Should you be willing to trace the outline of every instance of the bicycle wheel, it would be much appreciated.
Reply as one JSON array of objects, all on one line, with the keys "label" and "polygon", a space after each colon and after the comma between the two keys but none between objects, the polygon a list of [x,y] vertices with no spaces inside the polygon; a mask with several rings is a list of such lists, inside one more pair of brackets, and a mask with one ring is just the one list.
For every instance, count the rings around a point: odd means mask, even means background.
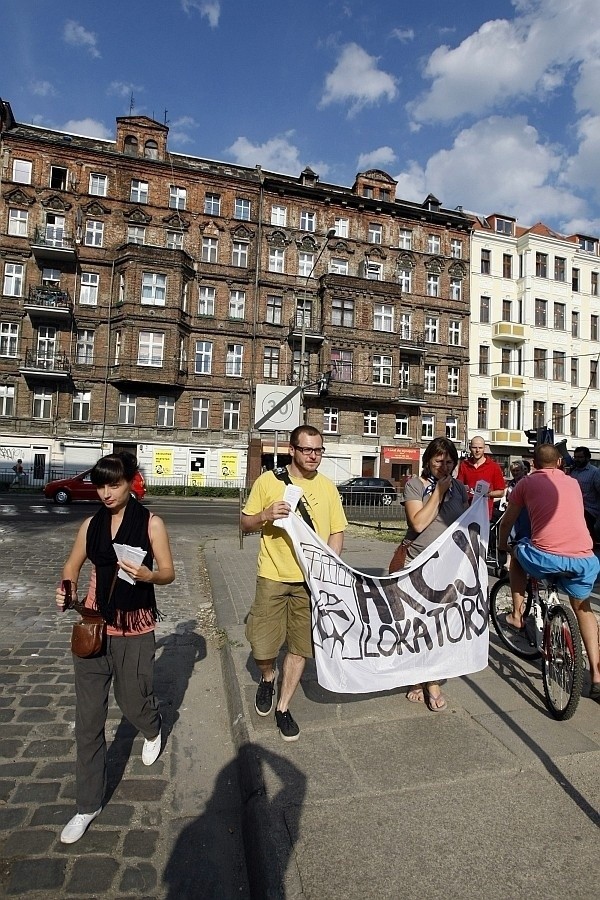
[{"label": "bicycle wheel", "polygon": [[548,709],[557,720],[568,720],[575,712],[581,695],[583,680],[583,657],[580,633],[575,613],[569,608],[559,604],[552,607],[549,611],[544,631],[542,672],[544,690]]},{"label": "bicycle wheel", "polygon": [[539,658],[541,654],[536,645],[535,636],[535,627],[529,617],[532,603],[530,593],[526,595],[524,617],[526,621],[526,628],[521,632],[511,629],[506,621],[506,615],[513,610],[512,596],[508,576],[498,580],[490,590],[490,614],[497,634],[504,645],[513,653],[522,659],[533,660]]}]

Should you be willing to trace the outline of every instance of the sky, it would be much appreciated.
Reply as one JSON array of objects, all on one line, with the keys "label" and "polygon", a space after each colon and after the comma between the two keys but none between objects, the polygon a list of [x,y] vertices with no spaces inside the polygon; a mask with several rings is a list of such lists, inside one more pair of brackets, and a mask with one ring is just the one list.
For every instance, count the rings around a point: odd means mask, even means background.
[{"label": "sky", "polygon": [[431,192],[447,207],[515,216],[524,228],[541,221],[562,233],[600,236],[600,0],[371,0],[102,0],[2,0],[3,33],[0,37],[0,96],[10,102],[17,121],[113,140],[117,115],[148,115],[169,125],[169,150],[297,176],[307,164],[325,181],[351,187],[358,171],[381,168],[398,181],[397,198],[420,203]]}]

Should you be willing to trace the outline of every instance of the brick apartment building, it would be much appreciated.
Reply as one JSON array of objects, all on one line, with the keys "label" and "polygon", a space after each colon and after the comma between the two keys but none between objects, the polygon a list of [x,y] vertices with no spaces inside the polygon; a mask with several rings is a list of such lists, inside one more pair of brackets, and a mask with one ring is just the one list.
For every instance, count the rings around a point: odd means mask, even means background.
[{"label": "brick apartment building", "polygon": [[[447,210],[430,194],[421,205],[395,199],[396,182],[378,169],[358,174],[352,188],[324,183],[308,168],[295,177],[169,152],[167,126],[140,115],[117,118],[115,141],[88,138],[17,123],[9,103],[0,101],[0,277],[0,470],[20,455],[33,478],[41,482],[52,472],[80,470],[114,448],[133,449],[147,478],[201,483],[244,483],[286,450],[290,427],[303,420],[324,430],[327,453],[321,469],[338,482],[352,475],[382,475],[399,483],[418,466],[421,451],[432,436],[446,434],[462,445],[467,429],[469,333],[469,245],[472,220],[459,209]],[[305,387],[259,430],[253,427],[267,409],[298,386]]]}]

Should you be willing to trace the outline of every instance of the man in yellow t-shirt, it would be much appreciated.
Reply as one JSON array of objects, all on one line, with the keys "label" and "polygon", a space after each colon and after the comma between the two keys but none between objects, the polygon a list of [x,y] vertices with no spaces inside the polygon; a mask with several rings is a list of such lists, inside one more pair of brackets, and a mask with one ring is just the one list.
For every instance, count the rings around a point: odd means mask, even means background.
[{"label": "man in yellow t-shirt", "polygon": [[[284,641],[288,649],[283,664],[282,681],[275,713],[277,726],[284,741],[298,740],[299,728],[288,708],[304,669],[306,659],[313,656],[311,635],[310,595],[288,535],[272,523],[277,519],[288,517],[292,507],[283,499],[286,484],[271,471],[261,474],[254,484],[241,515],[241,529],[246,533],[262,529],[258,561],[258,573],[255,599],[247,619],[246,634],[261,676],[255,699],[255,709],[260,716],[268,716],[273,707],[275,688],[275,661]],[[347,524],[339,493],[332,481],[317,472],[324,452],[321,432],[312,426],[302,425],[291,432],[289,451],[291,462],[287,467],[287,474],[291,483],[303,489],[302,499],[317,533],[338,555],[342,553],[344,530]]]}]

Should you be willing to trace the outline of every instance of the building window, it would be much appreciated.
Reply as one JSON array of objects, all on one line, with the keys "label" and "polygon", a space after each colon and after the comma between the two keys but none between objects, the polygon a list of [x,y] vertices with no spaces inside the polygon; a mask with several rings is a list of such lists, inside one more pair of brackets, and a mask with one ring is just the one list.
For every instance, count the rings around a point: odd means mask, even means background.
[{"label": "building window", "polygon": [[310,328],[312,320],[312,312],[313,300],[305,297],[303,298],[298,298],[296,302],[295,321],[296,327],[305,327]]},{"label": "building window", "polygon": [[127,233],[127,241],[134,244],[141,245],[145,244],[146,231],[145,227],[137,226],[128,226]]},{"label": "building window", "polygon": [[429,273],[427,277],[427,296],[438,297],[440,296],[440,276],[436,274]]},{"label": "building window", "polygon": [[412,270],[409,268],[402,268],[398,270],[398,281],[400,288],[401,292],[406,294],[411,293],[412,289]]},{"label": "building window", "polygon": [[488,398],[479,397],[478,400],[477,425],[478,429],[487,429],[488,425]]},{"label": "building window", "polygon": [[5,357],[17,357],[19,328],[18,324],[6,323],[0,323],[0,356]]},{"label": "building window", "polygon": [[325,407],[323,411],[323,433],[334,434],[338,432],[339,422],[339,413],[337,408],[329,407]]},{"label": "building window", "polygon": [[121,342],[122,338],[120,329],[115,332],[114,345],[114,365],[118,365],[120,361],[121,351]]},{"label": "building window", "polygon": [[94,361],[94,335],[95,333],[93,329],[77,329],[76,356],[76,362],[80,365],[92,365]]},{"label": "building window", "polygon": [[52,166],[50,168],[50,181],[49,185],[51,189],[64,191],[67,190],[68,178],[68,171],[66,167]]},{"label": "building window", "polygon": [[203,316],[214,316],[215,312],[215,289],[213,286],[203,285],[200,288],[198,302],[198,315]]},{"label": "building window", "polygon": [[135,157],[138,155],[138,141],[136,137],[131,135],[127,135],[124,140],[124,154],[128,156]]},{"label": "building window", "polygon": [[503,254],[503,278],[508,279],[512,279],[512,254]]},{"label": "building window", "polygon": [[228,344],[227,349],[225,369],[225,375],[239,377],[242,375],[243,353],[243,345],[239,344]]},{"label": "building window", "polygon": [[599,331],[598,322],[599,324],[599,319],[598,315],[591,315],[590,320],[590,339],[594,341],[598,340]]},{"label": "building window", "polygon": [[100,174],[91,173],[89,177],[89,184],[88,193],[91,195],[105,197],[107,196],[107,176]]},{"label": "building window", "polygon": [[454,301],[461,301],[462,297],[462,282],[460,278],[454,278],[454,277],[450,279],[450,299]]},{"label": "building window", "polygon": [[202,244],[201,259],[203,262],[214,263],[218,261],[218,238],[202,237]]},{"label": "building window", "polygon": [[400,229],[399,234],[399,248],[408,250],[412,249],[412,230],[408,229]]},{"label": "building window", "polygon": [[429,234],[427,244],[427,252],[431,254],[439,254],[441,250],[441,242],[439,234]]},{"label": "building window", "polygon": [[394,328],[394,310],[392,304],[384,304],[376,303],[374,306],[374,319],[373,326],[374,330],[389,332],[393,332]]},{"label": "building window", "polygon": [[142,272],[142,284],[141,301],[142,305],[165,306],[166,296],[166,275],[149,272]]},{"label": "building window", "polygon": [[32,176],[32,162],[27,160],[14,158],[13,162],[12,173],[12,178],[13,182],[24,184],[31,184]]},{"label": "building window", "polygon": [[370,223],[368,227],[368,232],[367,239],[369,243],[376,244],[382,244],[382,225],[374,223]]},{"label": "building window", "polygon": [[14,386],[4,385],[0,385],[0,416],[5,417],[12,417],[14,414],[14,406],[15,390]]},{"label": "building window", "polygon": [[405,312],[400,313],[400,319],[398,331],[399,337],[403,340],[411,340],[412,332],[412,317],[411,313]]},{"label": "building window", "polygon": [[506,400],[500,400],[500,420],[499,424],[501,429],[509,429],[510,425],[510,401]]},{"label": "building window", "polygon": [[282,318],[282,313],[283,297],[276,295],[267,295],[266,308],[266,321],[270,324],[281,324]]},{"label": "building window", "polygon": [[498,218],[496,220],[496,232],[502,234],[509,236],[513,235],[513,223],[509,220]]},{"label": "building window", "polygon": [[195,341],[195,366],[194,370],[195,374],[211,374],[212,368],[212,358],[213,346],[212,342],[206,341]]},{"label": "building window", "polygon": [[79,300],[80,305],[85,305],[96,306],[98,299],[99,275],[94,273],[82,272],[81,277]]},{"label": "building window", "polygon": [[571,357],[571,386],[578,387],[579,377],[579,360],[575,357]]},{"label": "building window", "polygon": [[334,298],[332,302],[331,321],[333,326],[354,327],[354,301],[349,299]]},{"label": "building window", "polygon": [[192,429],[208,429],[209,425],[209,400],[204,398],[194,398],[192,404]]},{"label": "building window", "polygon": [[554,278],[556,281],[565,282],[566,280],[566,259],[561,257],[555,257],[554,262]]},{"label": "building window", "polygon": [[572,337],[577,338],[579,337],[579,312],[573,311],[571,315],[571,333]]},{"label": "building window", "polygon": [[311,232],[315,232],[316,228],[316,215],[314,212],[302,210],[300,216],[300,229],[304,231]]},{"label": "building window", "polygon": [[594,256],[597,252],[598,242],[591,238],[584,237],[580,237],[579,242],[579,246],[582,251],[594,254]]},{"label": "building window", "polygon": [[172,231],[167,231],[166,236],[166,248],[174,250],[183,250],[183,239],[184,237],[182,232]]},{"label": "building window", "polygon": [[51,419],[52,409],[52,392],[44,388],[34,390],[33,397],[32,416],[36,419]]},{"label": "building window", "polygon": [[479,375],[485,376],[489,376],[489,368],[490,350],[489,346],[485,345],[479,345],[479,358],[478,371]]},{"label": "building window", "polygon": [[501,352],[501,372],[504,374],[512,374],[512,354],[511,350],[507,348],[503,348]]},{"label": "building window", "polygon": [[27,211],[14,208],[10,208],[8,215],[8,234],[12,236],[27,237],[28,233],[28,213]]},{"label": "building window", "polygon": [[589,414],[589,438],[596,438],[598,433],[598,409],[590,409]]},{"label": "building window", "polygon": [[439,343],[439,320],[437,317],[427,316],[425,319],[425,342],[430,343]]},{"label": "building window", "polygon": [[223,430],[228,431],[238,431],[240,426],[240,401],[231,401],[225,400],[223,406]]},{"label": "building window", "polygon": [[331,258],[329,262],[329,272],[333,274],[344,275],[348,276],[349,272],[349,267],[348,260],[343,259],[339,258]]},{"label": "building window", "polygon": [[248,243],[240,241],[233,241],[232,246],[232,265],[239,267],[247,267],[248,263]]},{"label": "building window", "polygon": [[311,252],[299,252],[298,271],[298,275],[302,277],[309,278],[313,271],[315,258],[315,254]]},{"label": "building window", "polygon": [[400,362],[398,369],[399,376],[398,383],[400,389],[405,391],[408,390],[410,383],[410,366],[408,362]]},{"label": "building window", "polygon": [[565,304],[559,303],[554,303],[554,329],[559,330],[566,330],[566,308]]},{"label": "building window", "polygon": [[84,241],[86,246],[102,247],[103,243],[104,223],[97,220],[87,220]]},{"label": "building window", "polygon": [[597,389],[598,387],[598,360],[596,359],[594,360],[590,360],[590,379],[589,384],[590,388]]},{"label": "building window", "polygon": [[136,414],[136,398],[134,395],[120,393],[119,399],[118,424],[133,425],[135,424]]},{"label": "building window", "polygon": [[564,425],[565,421],[565,408],[563,403],[552,403],[552,427],[555,433],[564,433],[565,427]]},{"label": "building window", "polygon": [[275,347],[265,346],[263,353],[263,376],[266,378],[279,378],[279,348]]},{"label": "building window", "polygon": [[375,410],[363,410],[363,434],[366,435],[377,436],[378,432],[378,412]]},{"label": "building window", "polygon": [[373,356],[373,384],[382,385],[391,385],[392,381],[392,357],[377,354]]},{"label": "building window", "polygon": [[249,221],[251,216],[251,204],[250,200],[243,198],[235,198],[234,215],[234,219]]},{"label": "building window", "polygon": [[204,215],[220,216],[221,212],[221,198],[219,194],[213,193],[206,193],[204,201]]},{"label": "building window", "polygon": [[269,272],[284,273],[285,271],[285,252],[283,249],[273,248],[269,248]]},{"label": "building window", "polygon": [[459,391],[460,372],[459,367],[452,366],[448,368],[448,394],[458,395]]},{"label": "building window", "polygon": [[423,415],[421,425],[421,437],[425,440],[429,440],[433,438],[434,434],[434,415]]},{"label": "building window", "polygon": [[575,292],[579,292],[580,288],[580,270],[577,268],[572,268],[572,290]]},{"label": "building window", "polygon": [[406,415],[397,413],[395,416],[395,436],[405,438],[409,436],[409,417]]},{"label": "building window", "polygon": [[426,365],[424,368],[424,389],[426,393],[435,393],[437,389],[437,365]]},{"label": "building window", "polygon": [[174,427],[175,415],[175,401],[173,398],[165,396],[159,396],[157,407],[157,427]]},{"label": "building window", "polygon": [[447,416],[445,424],[445,435],[447,439],[454,441],[458,440],[458,422],[457,417],[453,416]]},{"label": "building window", "polygon": [[149,186],[147,182],[136,179],[131,180],[130,195],[130,201],[139,204],[147,204],[149,196]]},{"label": "building window", "polygon": [[553,380],[558,381],[565,381],[565,353],[560,351],[553,351]]},{"label": "building window", "polygon": [[229,307],[229,318],[234,319],[243,320],[245,317],[245,307],[246,295],[245,291],[239,290],[230,290]]},{"label": "building window", "polygon": [[158,145],[156,141],[152,140],[147,140],[144,145],[144,158],[154,160],[158,159]]},{"label": "building window", "polygon": [[591,272],[591,293],[594,297],[599,295],[599,279],[598,272]]},{"label": "building window", "polygon": [[13,296],[18,297],[22,296],[24,268],[23,264],[9,263],[5,263],[4,272],[3,294],[6,296]]},{"label": "building window", "polygon": [[374,191],[373,187],[369,186],[363,186],[362,191],[362,196],[368,199],[373,199],[374,197]]},{"label": "building window", "polygon": [[169,208],[184,210],[186,209],[187,191],[185,188],[171,185],[169,191]]},{"label": "building window", "polygon": [[491,251],[488,249],[481,249],[481,274],[489,275],[491,272]]},{"label": "building window", "polygon": [[369,280],[376,280],[380,281],[383,277],[383,265],[380,263],[366,261],[365,266],[365,278]]},{"label": "building window", "polygon": [[462,259],[462,241],[455,239],[451,239],[451,257],[455,259]]},{"label": "building window", "polygon": [[285,206],[277,205],[273,205],[271,209],[271,224],[275,226],[283,227],[287,227],[287,209]]},{"label": "building window", "polygon": [[537,429],[545,426],[546,422],[546,405],[544,401],[533,401],[533,427]]},{"label": "building window", "polygon": [[461,346],[461,322],[458,320],[452,320],[449,322],[448,341],[450,346]]},{"label": "building window", "polygon": [[535,301],[535,325],[538,327],[547,327],[547,301],[542,299],[536,298]]},{"label": "building window", "polygon": [[533,354],[534,378],[545,379],[547,378],[547,351],[543,348],[534,348]]},{"label": "building window", "polygon": [[86,422],[89,421],[90,417],[91,391],[78,391],[73,394],[72,403],[72,421]]},{"label": "building window", "polygon": [[138,342],[138,353],[137,364],[140,366],[159,367],[163,367],[164,349],[164,333],[140,331]]},{"label": "building window", "polygon": [[480,306],[479,315],[481,324],[489,324],[490,318],[490,296],[480,295]]},{"label": "building window", "polygon": [[335,381],[352,382],[353,378],[353,351],[336,348],[332,348],[330,356],[331,365],[334,373]]},{"label": "building window", "polygon": [[548,256],[544,253],[536,252],[536,277],[547,278],[548,272]]},{"label": "building window", "polygon": [[570,435],[574,437],[577,435],[577,408],[573,406],[570,410],[569,419]]},{"label": "building window", "polygon": [[334,224],[336,236],[343,238],[349,238],[349,218],[337,217],[334,220]]}]

